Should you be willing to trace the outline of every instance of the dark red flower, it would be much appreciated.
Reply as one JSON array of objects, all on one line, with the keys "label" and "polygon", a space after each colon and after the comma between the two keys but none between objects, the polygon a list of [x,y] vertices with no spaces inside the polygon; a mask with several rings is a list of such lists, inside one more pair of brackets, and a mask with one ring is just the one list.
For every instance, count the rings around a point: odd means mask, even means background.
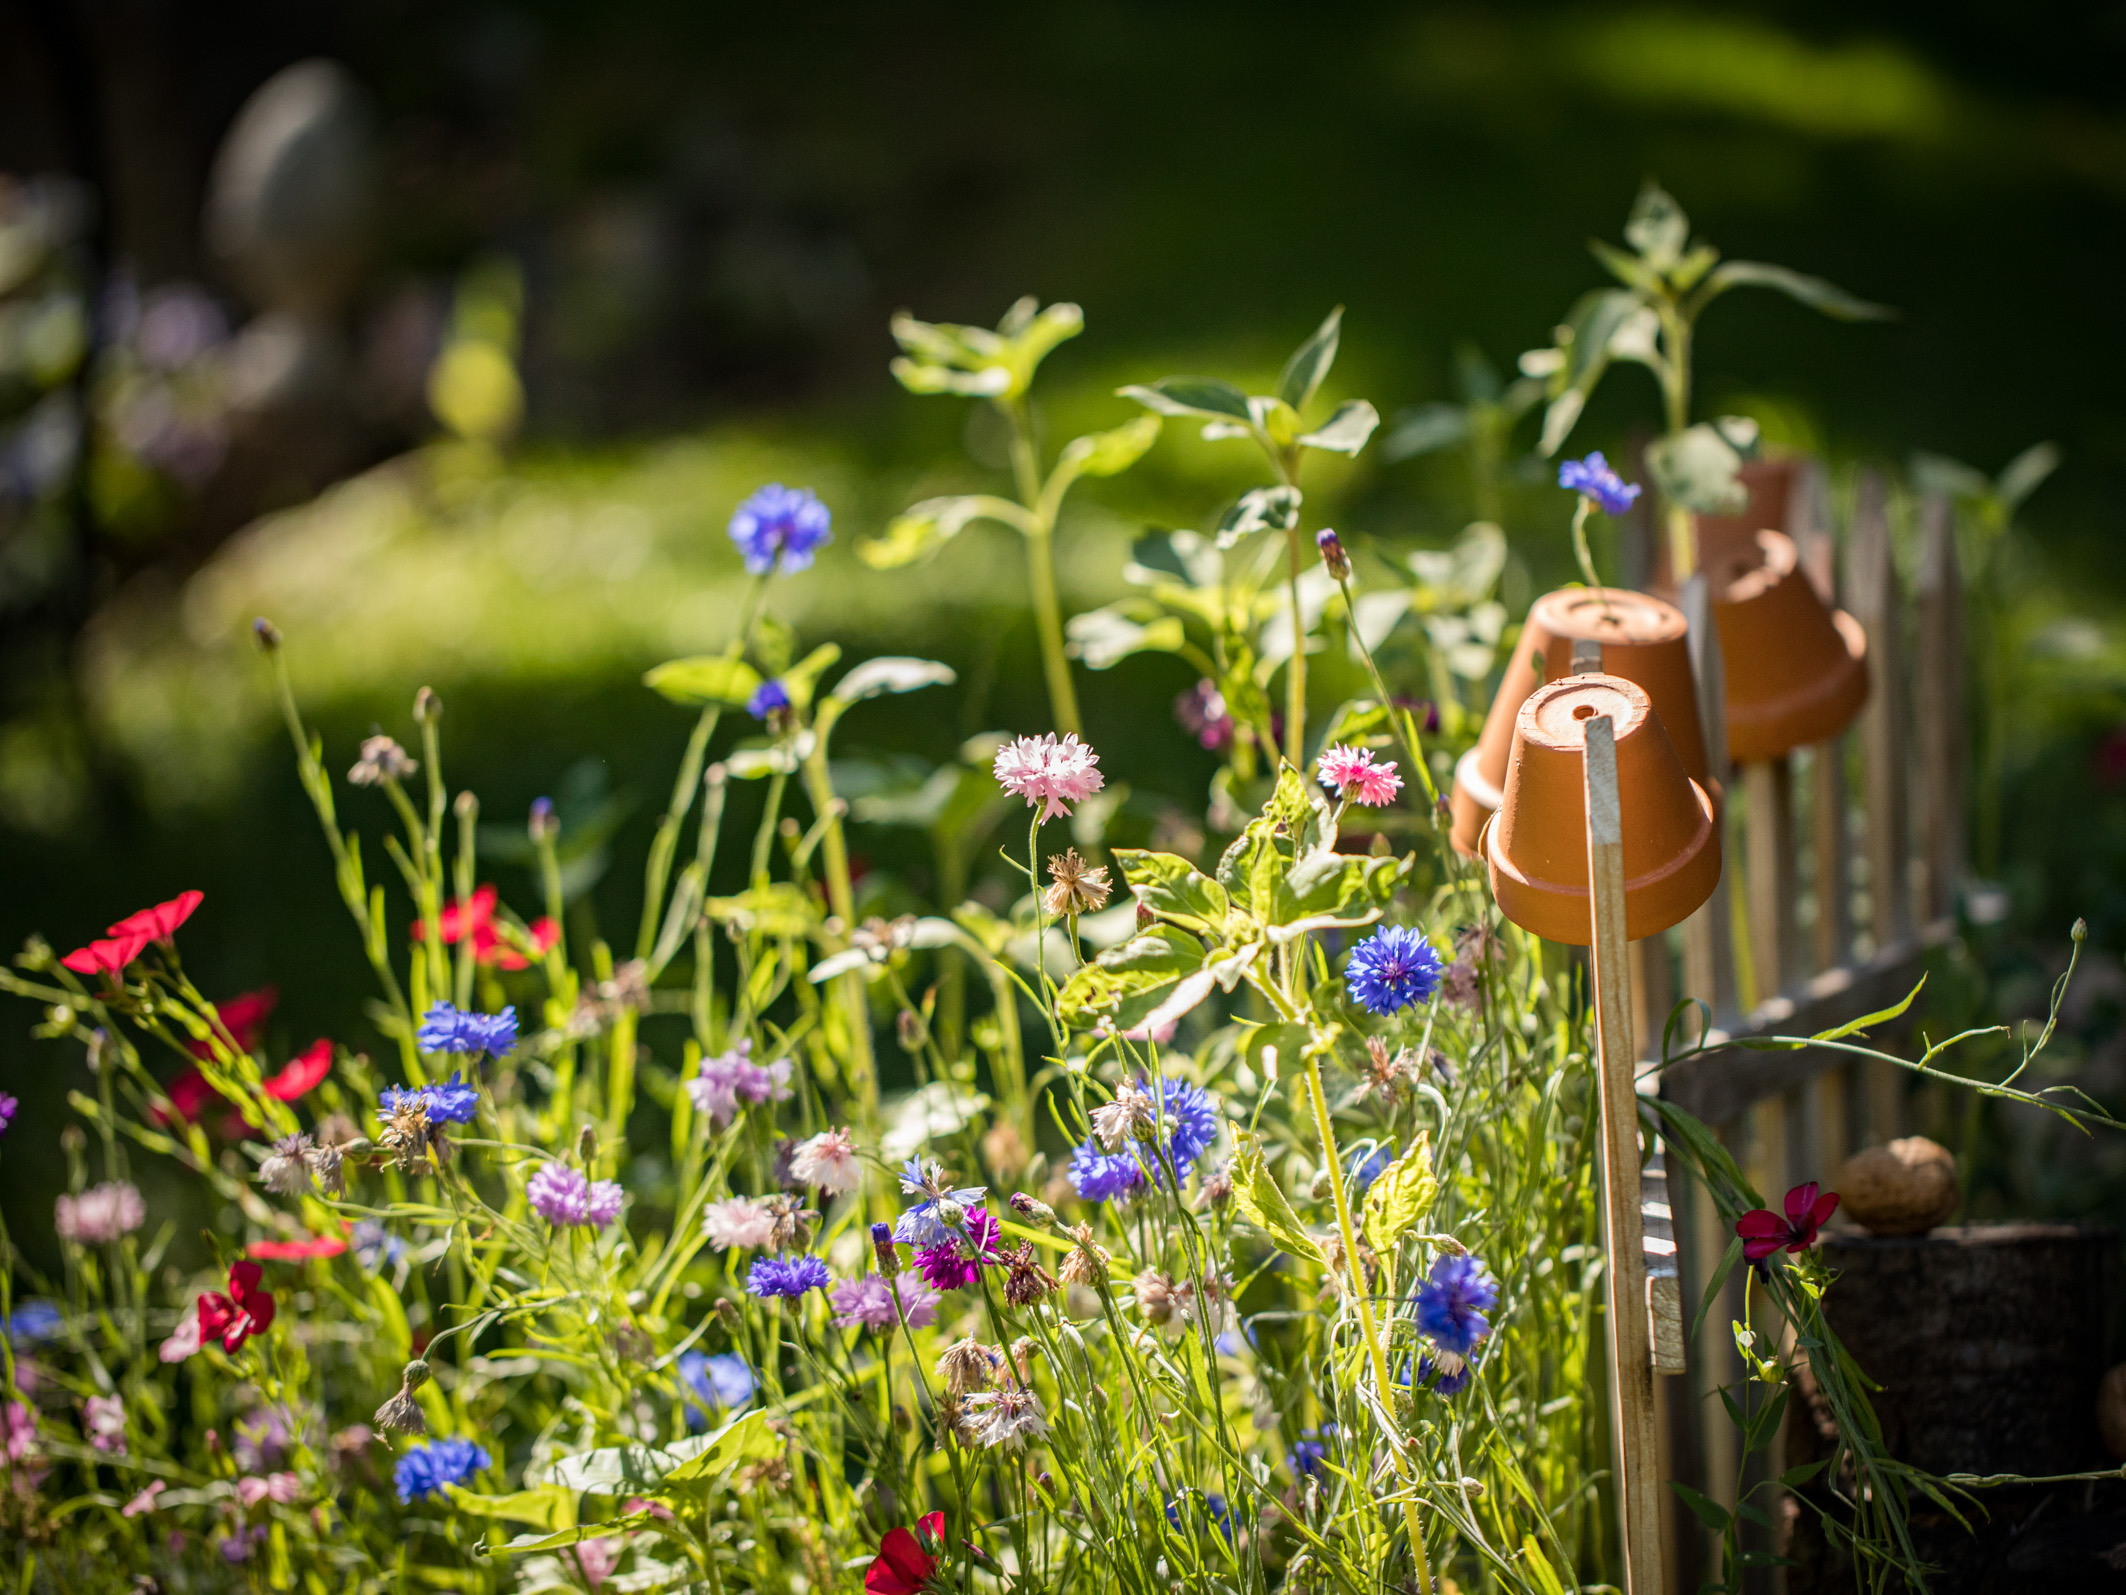
[{"label": "dark red flower", "polygon": [[[506,939],[495,921],[499,893],[493,884],[482,884],[469,898],[454,899],[438,913],[441,940],[451,946],[470,938],[477,963],[510,971],[527,968],[533,957],[542,957],[558,941],[559,927],[551,917],[541,917],[528,928],[530,956]],[[426,921],[415,921],[409,930],[415,941],[426,939]]]},{"label": "dark red flower", "polygon": [[219,1339],[228,1353],[238,1352],[249,1336],[267,1331],[276,1315],[273,1295],[259,1288],[263,1271],[255,1261],[240,1261],[230,1266],[228,1293],[206,1292],[198,1298],[198,1313],[202,1341]]},{"label": "dark red flower", "polygon": [[[217,1018],[241,1051],[248,1052],[256,1048],[263,1037],[265,1022],[277,1006],[278,988],[269,986],[245,993],[216,1005]],[[214,1051],[206,1040],[194,1040],[188,1044],[191,1052],[198,1057],[211,1058]]]},{"label": "dark red flower", "polygon": [[[304,1260],[337,1256],[347,1251],[347,1242],[339,1236],[313,1236],[300,1241],[266,1241],[254,1242],[246,1248],[246,1255],[252,1258],[266,1260]],[[269,1295],[267,1321],[271,1318]]]},{"label": "dark red flower", "polygon": [[1820,1193],[1817,1182],[1809,1181],[1790,1189],[1784,1200],[1785,1217],[1762,1208],[1745,1213],[1736,1223],[1736,1233],[1743,1239],[1745,1259],[1755,1264],[1782,1248],[1791,1253],[1800,1253],[1815,1243],[1821,1226],[1833,1215],[1839,1203],[1838,1193]]},{"label": "dark red flower", "polygon": [[102,973],[116,977],[142,953],[152,938],[144,934],[128,934],[94,941],[65,955],[60,961],[67,968],[81,974]]},{"label": "dark red flower", "polygon": [[117,939],[139,934],[144,940],[169,939],[203,902],[203,893],[197,890],[187,890],[174,898],[150,908],[137,911],[109,927],[107,934]]},{"label": "dark red flower", "polygon": [[920,1595],[925,1583],[937,1569],[944,1531],[944,1514],[937,1510],[920,1519],[915,1533],[904,1527],[895,1527],[884,1536],[879,1554],[867,1571],[864,1588],[871,1595]]},{"label": "dark red flower", "polygon": [[166,1089],[173,1108],[180,1119],[190,1121],[199,1118],[201,1109],[211,1102],[219,1099],[219,1095],[197,1068],[192,1068],[172,1081]]},{"label": "dark red flower", "polygon": [[276,1073],[263,1081],[263,1088],[268,1095],[285,1102],[295,1101],[320,1084],[330,1072],[333,1060],[333,1046],[329,1038],[320,1038]]}]

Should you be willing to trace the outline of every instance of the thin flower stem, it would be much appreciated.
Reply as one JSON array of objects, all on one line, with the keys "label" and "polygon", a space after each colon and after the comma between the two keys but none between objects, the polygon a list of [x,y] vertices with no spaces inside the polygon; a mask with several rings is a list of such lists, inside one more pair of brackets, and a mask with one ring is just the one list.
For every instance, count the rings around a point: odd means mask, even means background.
[{"label": "thin flower stem", "polygon": [[1043,490],[1031,415],[1023,397],[999,403],[1011,426],[1011,455],[1016,489],[1027,514],[1021,529],[1025,535],[1034,613],[1053,716],[1058,734],[1083,735],[1082,723],[1067,655],[1053,557],[1056,504]]},{"label": "thin flower stem", "polygon": [[1439,795],[1424,755],[1420,736],[1413,717],[1407,708],[1395,702],[1389,692],[1372,650],[1357,624],[1354,596],[1348,579],[1339,582],[1344,598],[1352,636],[1357,642],[1373,687],[1397,732],[1415,772],[1427,795],[1430,811],[1436,814]]},{"label": "thin flower stem", "polygon": [[1296,519],[1286,531],[1288,570],[1287,586],[1293,651],[1287,665],[1286,719],[1284,757],[1296,770],[1304,767],[1307,674],[1305,636],[1303,628],[1299,584],[1305,558]]}]

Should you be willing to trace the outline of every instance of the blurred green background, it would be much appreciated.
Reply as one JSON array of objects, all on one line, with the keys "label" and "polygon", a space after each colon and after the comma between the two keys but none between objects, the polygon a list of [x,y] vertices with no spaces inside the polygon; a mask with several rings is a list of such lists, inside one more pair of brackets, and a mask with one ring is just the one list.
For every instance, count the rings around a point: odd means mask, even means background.
[{"label": "blurred green background", "polygon": [[[131,908],[195,885],[209,896],[185,949],[208,991],[279,985],[275,1054],[327,1032],[366,1046],[361,967],[246,631],[271,614],[336,770],[375,724],[407,737],[415,688],[443,694],[448,772],[502,828],[552,792],[573,835],[607,828],[617,861],[577,910],[609,928],[633,925],[642,847],[691,718],[638,685],[646,666],[726,639],[741,572],[721,530],[735,502],[766,479],[815,485],[836,512],[836,547],[774,600],[807,641],[947,659],[961,687],[866,707],[842,750],[943,759],[976,731],[1046,729],[1016,547],[972,532],[938,564],[883,577],[861,570],[848,546],[916,497],[995,480],[995,444],[956,402],[911,399],[887,377],[889,313],[989,323],[1021,292],[1083,304],[1088,329],[1043,368],[1043,420],[1053,440],[1128,416],[1113,387],[1185,369],[1263,381],[1332,304],[1348,306],[1333,392],[1396,410],[1453,397],[1458,346],[1509,369],[1599,277],[1585,240],[1616,235],[1641,179],[1657,175],[1726,254],[1787,263],[1900,309],[1888,325],[1838,325],[1770,295],[1737,295],[1707,316],[1698,356],[1699,414],[1751,413],[1773,441],[1900,472],[1915,449],[1993,470],[2039,439],[2065,454],[1986,573],[2002,668],[1973,711],[2000,738],[1999,831],[1977,863],[2010,889],[2008,920],[1972,932],[1939,986],[1963,1012],[2029,1012],[2063,959],[2067,923],[2086,914],[2093,938],[2059,1066],[2108,1103],[2126,1098],[2126,628],[2118,507],[2126,498],[2118,277],[2126,229],[2126,6],[1345,6],[1333,18],[1232,4],[764,8],[655,4],[111,4],[0,8],[0,172],[76,178],[86,199],[50,270],[87,305],[77,365],[7,378],[0,524],[0,947],[38,930],[68,948]],[[267,338],[272,301],[201,225],[222,143],[249,96],[289,64],[317,56],[343,65],[372,203],[302,344]],[[1127,540],[1148,526],[1205,525],[1251,477],[1244,457],[1169,432],[1145,466],[1075,496],[1060,551],[1073,607],[1113,597]],[[1170,720],[1186,667],[1151,656],[1084,683],[1090,734],[1143,824],[1164,805],[1201,813],[1211,764]],[[1310,495],[1361,548],[1444,546],[1474,514],[1470,479],[1455,455],[1392,463],[1377,446]],[[2121,1206],[2126,1156],[2007,1131],[1983,1140],[1973,1210],[2079,1214]],[[523,408],[498,452],[438,441],[425,383],[439,356],[495,303]],[[1510,602],[1570,573],[1565,504],[1533,467],[1507,501]],[[37,1050],[21,1008],[0,1018],[0,1080],[49,1124],[81,1063]],[[63,1166],[54,1140],[16,1127],[0,1195],[17,1233],[42,1229]],[[1571,443],[1621,453],[1659,418],[1651,382],[1628,368],[1607,381]],[[83,470],[37,476],[31,422],[65,408],[94,417]],[[930,885],[919,837],[875,826],[858,833],[881,890]],[[243,409],[275,348],[331,355],[281,411]],[[182,304],[203,332],[194,364],[157,367],[143,307]],[[348,817],[375,831],[385,805],[351,793]],[[19,366],[33,343],[20,316],[0,334]],[[495,880],[528,910],[529,879],[502,863]]]}]

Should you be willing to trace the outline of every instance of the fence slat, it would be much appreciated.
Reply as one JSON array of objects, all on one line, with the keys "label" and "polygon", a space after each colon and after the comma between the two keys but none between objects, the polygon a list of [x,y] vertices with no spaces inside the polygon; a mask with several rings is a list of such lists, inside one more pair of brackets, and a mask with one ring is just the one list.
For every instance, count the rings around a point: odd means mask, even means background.
[{"label": "fence slat", "polygon": [[1964,818],[1964,675],[1962,589],[1951,506],[1945,496],[1933,493],[1922,502],[1920,519],[1921,549],[1916,593],[1918,622],[1916,685],[1920,786],[1920,904],[1928,922],[1952,914],[1962,871]]},{"label": "fence slat", "polygon": [[1795,843],[1791,760],[1783,757],[1744,765],[1742,775],[1747,807],[1744,819],[1747,879],[1746,892],[1755,1007],[1785,992],[1794,969],[1795,921]]},{"label": "fence slat", "polygon": [[1886,489],[1881,476],[1871,469],[1860,472],[1848,550],[1847,589],[1851,610],[1866,631],[1871,692],[1859,725],[1865,775],[1865,844],[1873,946],[1876,954],[1908,938],[1912,924],[1907,856],[1907,778],[1902,676],[1902,616],[1888,520]]},{"label": "fence slat", "polygon": [[[1712,895],[1683,925],[1684,996],[1703,1001],[1710,1008],[1715,1025],[1730,1025],[1740,1011],[1733,962],[1729,875],[1733,872],[1725,863]],[[1711,780],[1721,784],[1730,778],[1724,720],[1724,670],[1716,625],[1712,617],[1708,584],[1702,572],[1691,576],[1682,589],[1679,602],[1687,621],[1690,653]],[[1731,859],[1724,805],[1719,820],[1724,859]]]}]

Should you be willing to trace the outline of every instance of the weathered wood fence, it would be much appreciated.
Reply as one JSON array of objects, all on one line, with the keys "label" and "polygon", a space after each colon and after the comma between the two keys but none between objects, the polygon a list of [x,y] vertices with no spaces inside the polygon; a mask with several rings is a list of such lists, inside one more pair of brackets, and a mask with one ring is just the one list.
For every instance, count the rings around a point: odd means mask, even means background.
[{"label": "weathered wood fence", "polygon": [[[1634,945],[1632,972],[1643,1091],[1676,1101],[1715,1128],[1774,1208],[1789,1186],[1811,1178],[1831,1185],[1850,1151],[1903,1134],[1904,1071],[1822,1049],[1755,1051],[1716,1043],[1769,1034],[1808,1035],[1895,1004],[1918,982],[1928,952],[1953,936],[1965,851],[1962,591],[1951,508],[1939,497],[1918,504],[1915,592],[1905,598],[1893,556],[1890,492],[1879,473],[1860,473],[1840,528],[1823,468],[1803,461],[1790,492],[1786,530],[1818,591],[1854,615],[1866,631],[1871,696],[1857,723],[1839,738],[1774,761],[1729,768],[1721,716],[1721,659],[1701,576],[1683,591],[1713,772],[1727,786],[1725,871],[1714,897],[1678,930]],[[1657,1380],[1664,1404],[1662,1472],[1733,1506],[1740,1443],[1716,1392],[1743,1377],[1729,1323],[1740,1314],[1739,1282],[1730,1282],[1729,1297],[1707,1312],[1681,1377]],[[1646,1187],[1648,1273],[1679,1276],[1682,1317],[1686,1327],[1730,1239],[1717,1214],[1679,1178],[1665,1189],[1657,1174]],[[1718,1570],[1715,1549],[1695,1518],[1665,1493],[1667,1589],[1685,1595]],[[1660,1069],[1662,1031],[1679,992],[1709,1005],[1713,1049]],[[1752,1585],[1771,1592],[1782,1582],[1766,1570]]]}]

